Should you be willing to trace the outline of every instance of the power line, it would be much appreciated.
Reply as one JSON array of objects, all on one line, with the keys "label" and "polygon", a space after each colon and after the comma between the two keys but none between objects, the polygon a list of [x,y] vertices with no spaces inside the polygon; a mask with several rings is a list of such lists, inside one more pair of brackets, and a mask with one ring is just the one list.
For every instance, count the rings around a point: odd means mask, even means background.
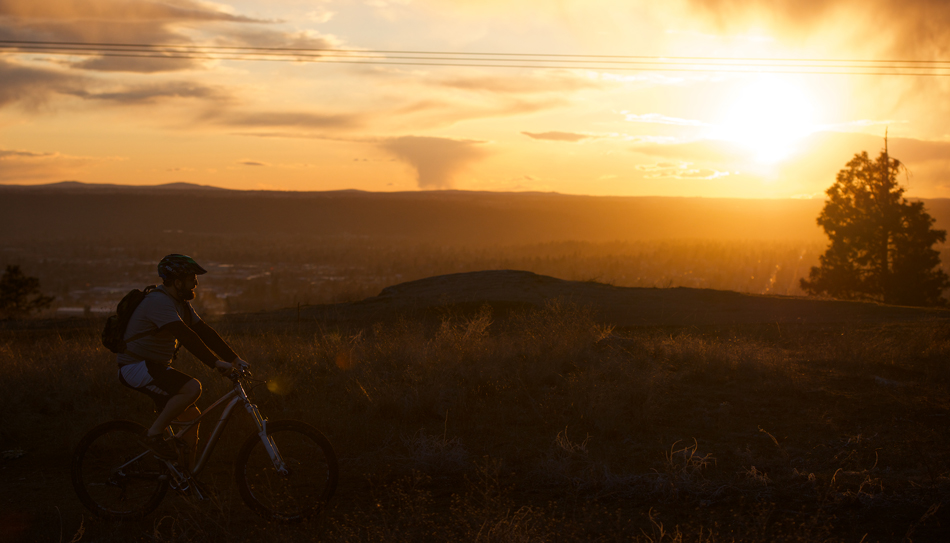
[{"label": "power line", "polygon": [[312,62],[326,64],[385,65],[404,66],[467,67],[536,69],[577,69],[615,71],[662,72],[724,73],[760,73],[822,75],[870,75],[885,76],[889,75],[950,76],[950,72],[946,73],[925,72],[909,73],[857,71],[799,70],[772,70],[723,68],[710,67],[706,68],[674,67],[652,67],[648,68],[616,66],[569,66],[501,64],[454,63],[440,62],[393,62],[342,60],[316,60],[302,61],[298,59],[282,58],[257,59],[242,57],[166,55],[77,52],[68,54],[72,56],[139,58],[179,60],[231,60],[238,61],[263,60],[285,62]]},{"label": "power line", "polygon": [[133,44],[90,42],[64,42],[13,40],[0,40],[0,44],[31,46],[29,45],[39,45],[73,46],[98,48],[121,47],[154,48],[209,50],[258,51],[334,52],[351,53],[408,54],[441,55],[507,56],[530,57],[559,57],[653,59],[767,61],[810,62],[896,63],[927,63],[950,64],[950,60],[890,59],[829,59],[795,58],[743,57],[711,57],[623,55],[590,55],[568,54],[527,53],[471,52],[472,53],[431,51],[322,48],[264,47],[173,44]]},{"label": "power line", "polygon": [[[473,62],[478,61],[501,62],[519,62],[525,60],[520,58],[510,59],[482,58],[489,53],[426,52],[386,54],[365,50],[343,50],[339,49],[311,50],[324,52],[302,52],[293,54],[272,52],[273,47],[264,52],[248,53],[229,53],[201,52],[199,48],[193,48],[196,53],[179,53],[170,49],[154,49],[139,45],[123,45],[119,48],[113,49],[68,48],[44,44],[28,49],[33,52],[96,55],[107,55],[117,53],[140,53],[158,58],[224,59],[233,60],[254,60],[256,56],[274,57],[278,60],[300,61],[306,59],[346,58],[387,60],[396,59]],[[847,68],[862,67],[855,64],[830,64],[834,62],[849,62],[844,60],[825,61],[800,59],[790,59],[687,57],[609,56],[609,58],[638,59],[634,60],[610,60],[606,57],[596,61],[613,65],[698,65],[693,59],[715,62],[714,67],[722,66],[741,67]],[[865,66],[875,69],[887,68],[894,69],[925,69],[921,66],[896,64],[884,65]],[[595,62],[588,60],[560,59],[541,59],[533,62],[557,62],[577,64]],[[932,69],[950,69],[950,61],[912,61],[932,63]],[[857,62],[893,63],[910,61],[878,61],[862,60]],[[238,57],[224,56],[228,54],[242,54]],[[689,62],[674,62],[668,58]],[[515,56],[518,54],[503,54],[507,56]],[[155,46],[164,48],[168,46]]]},{"label": "power line", "polygon": [[0,40],[0,53],[13,54],[32,53],[46,55],[140,58],[186,60],[269,61],[316,63],[419,66],[587,70],[602,70],[725,73],[760,73],[830,75],[950,76],[950,61],[910,59],[902,60],[773,58],[755,57],[674,57],[635,55],[580,55],[525,53],[473,53],[438,51],[363,50],[332,48],[253,47],[156,44],[64,42],[10,40]]}]

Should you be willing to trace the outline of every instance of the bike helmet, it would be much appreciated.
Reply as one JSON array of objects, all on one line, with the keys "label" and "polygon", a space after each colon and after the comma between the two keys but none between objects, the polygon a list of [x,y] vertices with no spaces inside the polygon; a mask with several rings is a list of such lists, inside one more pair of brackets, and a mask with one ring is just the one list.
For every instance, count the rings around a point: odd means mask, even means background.
[{"label": "bike helmet", "polygon": [[164,257],[158,264],[158,274],[163,279],[174,278],[193,273],[197,275],[204,274],[208,272],[198,264],[195,260],[188,256],[179,254],[171,254]]}]

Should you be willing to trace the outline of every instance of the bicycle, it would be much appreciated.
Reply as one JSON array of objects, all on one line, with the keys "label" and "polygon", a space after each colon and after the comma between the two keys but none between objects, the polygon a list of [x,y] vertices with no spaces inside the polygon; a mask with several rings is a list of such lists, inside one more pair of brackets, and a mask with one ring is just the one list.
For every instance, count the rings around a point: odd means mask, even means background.
[{"label": "bicycle", "polygon": [[325,436],[315,428],[301,421],[289,420],[269,422],[249,399],[245,386],[253,381],[260,385],[263,381],[251,379],[247,368],[236,368],[228,376],[233,382],[232,388],[192,421],[175,423],[179,428],[177,434],[171,426],[165,430],[176,444],[181,436],[219,406],[227,402],[193,467],[189,467],[187,447],[178,447],[178,460],[163,460],[140,443],[146,428],[137,422],[118,420],[104,423],[94,428],[81,439],[74,452],[71,465],[72,484],[82,504],[98,516],[106,519],[119,520],[143,517],[159,506],[169,488],[205,501],[208,497],[195,478],[207,464],[216,444],[236,406],[242,403],[255,422],[257,432],[248,436],[241,447],[234,464],[234,476],[243,501],[265,519],[291,523],[301,521],[319,512],[334,494],[338,480],[338,465],[332,446]]}]

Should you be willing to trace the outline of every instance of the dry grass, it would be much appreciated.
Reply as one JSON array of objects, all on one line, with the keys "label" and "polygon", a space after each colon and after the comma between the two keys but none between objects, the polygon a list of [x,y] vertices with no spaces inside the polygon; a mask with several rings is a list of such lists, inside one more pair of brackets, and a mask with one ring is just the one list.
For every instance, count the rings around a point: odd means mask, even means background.
[{"label": "dry grass", "polygon": [[[232,490],[228,464],[249,426],[234,423],[204,478],[216,492],[211,504],[195,504],[171,495],[155,514],[138,523],[112,524],[89,518],[72,495],[67,478],[69,452],[83,431],[112,417],[146,421],[152,416],[149,401],[118,386],[109,354],[98,345],[96,322],[77,326],[22,324],[3,328],[0,344],[0,407],[6,415],[0,448],[26,453],[0,462],[19,499],[2,520],[21,519],[23,540],[68,540],[83,521],[82,541],[712,541],[861,541],[931,540],[950,529],[950,438],[947,434],[950,341],[944,322],[871,328],[758,326],[683,330],[616,330],[595,321],[587,309],[552,301],[546,308],[496,318],[487,307],[474,312],[408,316],[399,321],[329,328],[321,323],[285,325],[261,318],[254,324],[224,320],[215,324],[269,384],[254,391],[257,403],[271,419],[298,418],[315,424],[329,436],[341,458],[342,482],[330,512],[301,527],[268,526],[256,521]],[[177,366],[203,379],[207,404],[226,388],[186,354]]]}]

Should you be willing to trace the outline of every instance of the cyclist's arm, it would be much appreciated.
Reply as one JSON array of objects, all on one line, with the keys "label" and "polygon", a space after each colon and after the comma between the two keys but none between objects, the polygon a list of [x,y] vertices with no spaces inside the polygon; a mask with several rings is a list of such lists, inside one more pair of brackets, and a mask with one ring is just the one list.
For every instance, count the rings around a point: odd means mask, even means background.
[{"label": "cyclist's arm", "polygon": [[191,327],[203,343],[216,353],[221,360],[229,362],[233,362],[240,357],[232,350],[216,331],[203,321],[199,320]]},{"label": "cyclist's arm", "polygon": [[213,369],[217,367],[217,357],[202,340],[197,333],[190,328],[183,322],[179,320],[167,324],[161,327],[161,330],[171,332],[180,343],[190,352],[203,363]]}]

